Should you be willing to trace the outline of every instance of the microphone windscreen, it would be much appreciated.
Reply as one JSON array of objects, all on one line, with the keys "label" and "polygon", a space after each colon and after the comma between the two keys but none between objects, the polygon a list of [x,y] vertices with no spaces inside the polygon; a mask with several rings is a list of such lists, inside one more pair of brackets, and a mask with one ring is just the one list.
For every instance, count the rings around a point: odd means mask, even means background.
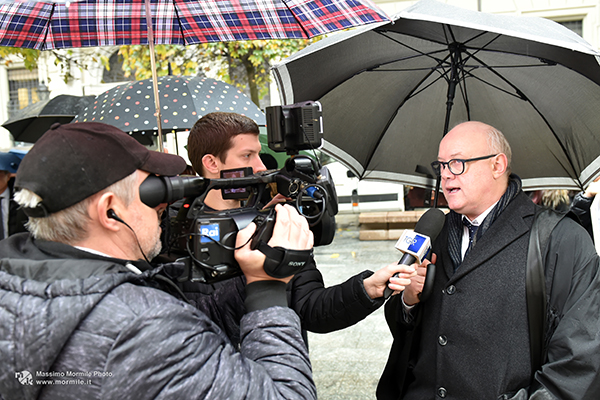
[{"label": "microphone windscreen", "polygon": [[437,208],[431,208],[424,213],[418,221],[415,227],[414,232],[422,234],[429,237],[432,244],[435,240],[441,231],[445,221],[445,216],[444,212]]}]

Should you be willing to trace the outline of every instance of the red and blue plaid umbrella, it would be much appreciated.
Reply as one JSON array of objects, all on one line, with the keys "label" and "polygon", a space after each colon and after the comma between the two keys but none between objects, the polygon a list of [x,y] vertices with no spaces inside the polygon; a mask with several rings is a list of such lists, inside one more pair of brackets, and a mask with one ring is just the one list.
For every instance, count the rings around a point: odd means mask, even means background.
[{"label": "red and blue plaid umbrella", "polygon": [[[308,38],[343,29],[366,24],[389,21],[389,17],[369,0],[89,0],[66,3],[61,0],[3,2],[0,2],[0,46],[45,50],[65,48],[94,47],[129,45],[149,45],[152,65],[153,81],[157,82],[154,52],[154,44],[172,44],[185,45],[224,41]],[[158,91],[158,86],[154,83],[154,91],[160,151],[162,149],[161,116]]]},{"label": "red and blue plaid umbrella", "polygon": [[[149,0],[154,32],[154,44],[176,44],[185,45],[211,42],[274,39],[291,39],[308,38],[343,29],[376,22],[389,21],[387,15],[368,0]],[[49,2],[26,2],[0,3],[0,46],[30,48],[42,50],[68,48],[148,44],[145,4],[145,0],[91,0],[68,3]]]}]

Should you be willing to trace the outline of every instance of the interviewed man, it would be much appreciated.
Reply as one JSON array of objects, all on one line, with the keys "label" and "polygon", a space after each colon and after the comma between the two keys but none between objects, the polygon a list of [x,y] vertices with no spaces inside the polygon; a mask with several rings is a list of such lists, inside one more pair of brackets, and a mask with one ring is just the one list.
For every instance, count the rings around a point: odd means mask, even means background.
[{"label": "interviewed man", "polygon": [[[395,340],[376,397],[381,400],[479,399],[597,399],[600,392],[600,317],[600,291],[599,260],[589,235],[575,220],[559,214],[540,214],[540,210],[522,190],[520,177],[511,173],[511,148],[503,134],[487,124],[472,121],[457,125],[440,141],[438,157],[431,165],[441,179],[442,190],[451,210],[446,216],[445,224],[434,244],[432,261],[437,266],[431,296],[422,303],[419,298],[429,262],[425,261],[418,269],[418,275],[402,294],[386,304],[386,316]],[[527,276],[529,242],[535,215],[541,223],[555,217],[557,222],[547,240],[539,246],[546,249],[542,262],[545,276],[538,284],[548,288],[546,298],[538,300],[548,304],[545,315],[538,307],[529,309]],[[530,324],[539,319],[546,322],[547,329],[538,336],[531,334]]]}]

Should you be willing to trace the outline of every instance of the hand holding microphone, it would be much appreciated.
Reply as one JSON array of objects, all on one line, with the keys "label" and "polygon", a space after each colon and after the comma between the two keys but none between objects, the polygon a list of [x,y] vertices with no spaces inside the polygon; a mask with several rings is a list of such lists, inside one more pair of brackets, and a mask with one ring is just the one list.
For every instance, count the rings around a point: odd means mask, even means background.
[{"label": "hand holding microphone", "polygon": [[[398,264],[403,265],[411,265],[416,262],[420,264],[430,255],[432,243],[437,237],[443,227],[445,220],[445,215],[440,209],[432,208],[423,214],[416,225],[414,231],[405,230],[403,234],[397,242],[395,247],[404,253]],[[435,271],[435,265],[429,264],[422,292],[419,297],[422,302],[429,296],[432,288]],[[389,298],[394,291],[387,286],[384,292],[384,298]]]}]

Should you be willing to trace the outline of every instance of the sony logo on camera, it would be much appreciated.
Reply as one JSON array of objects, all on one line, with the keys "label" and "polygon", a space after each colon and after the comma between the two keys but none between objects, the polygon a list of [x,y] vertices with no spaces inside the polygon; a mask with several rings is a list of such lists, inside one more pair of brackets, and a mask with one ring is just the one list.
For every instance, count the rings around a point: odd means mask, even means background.
[{"label": "sony logo on camera", "polygon": [[304,261],[289,261],[288,264],[288,266],[293,267],[302,267],[304,266],[306,262]]}]

